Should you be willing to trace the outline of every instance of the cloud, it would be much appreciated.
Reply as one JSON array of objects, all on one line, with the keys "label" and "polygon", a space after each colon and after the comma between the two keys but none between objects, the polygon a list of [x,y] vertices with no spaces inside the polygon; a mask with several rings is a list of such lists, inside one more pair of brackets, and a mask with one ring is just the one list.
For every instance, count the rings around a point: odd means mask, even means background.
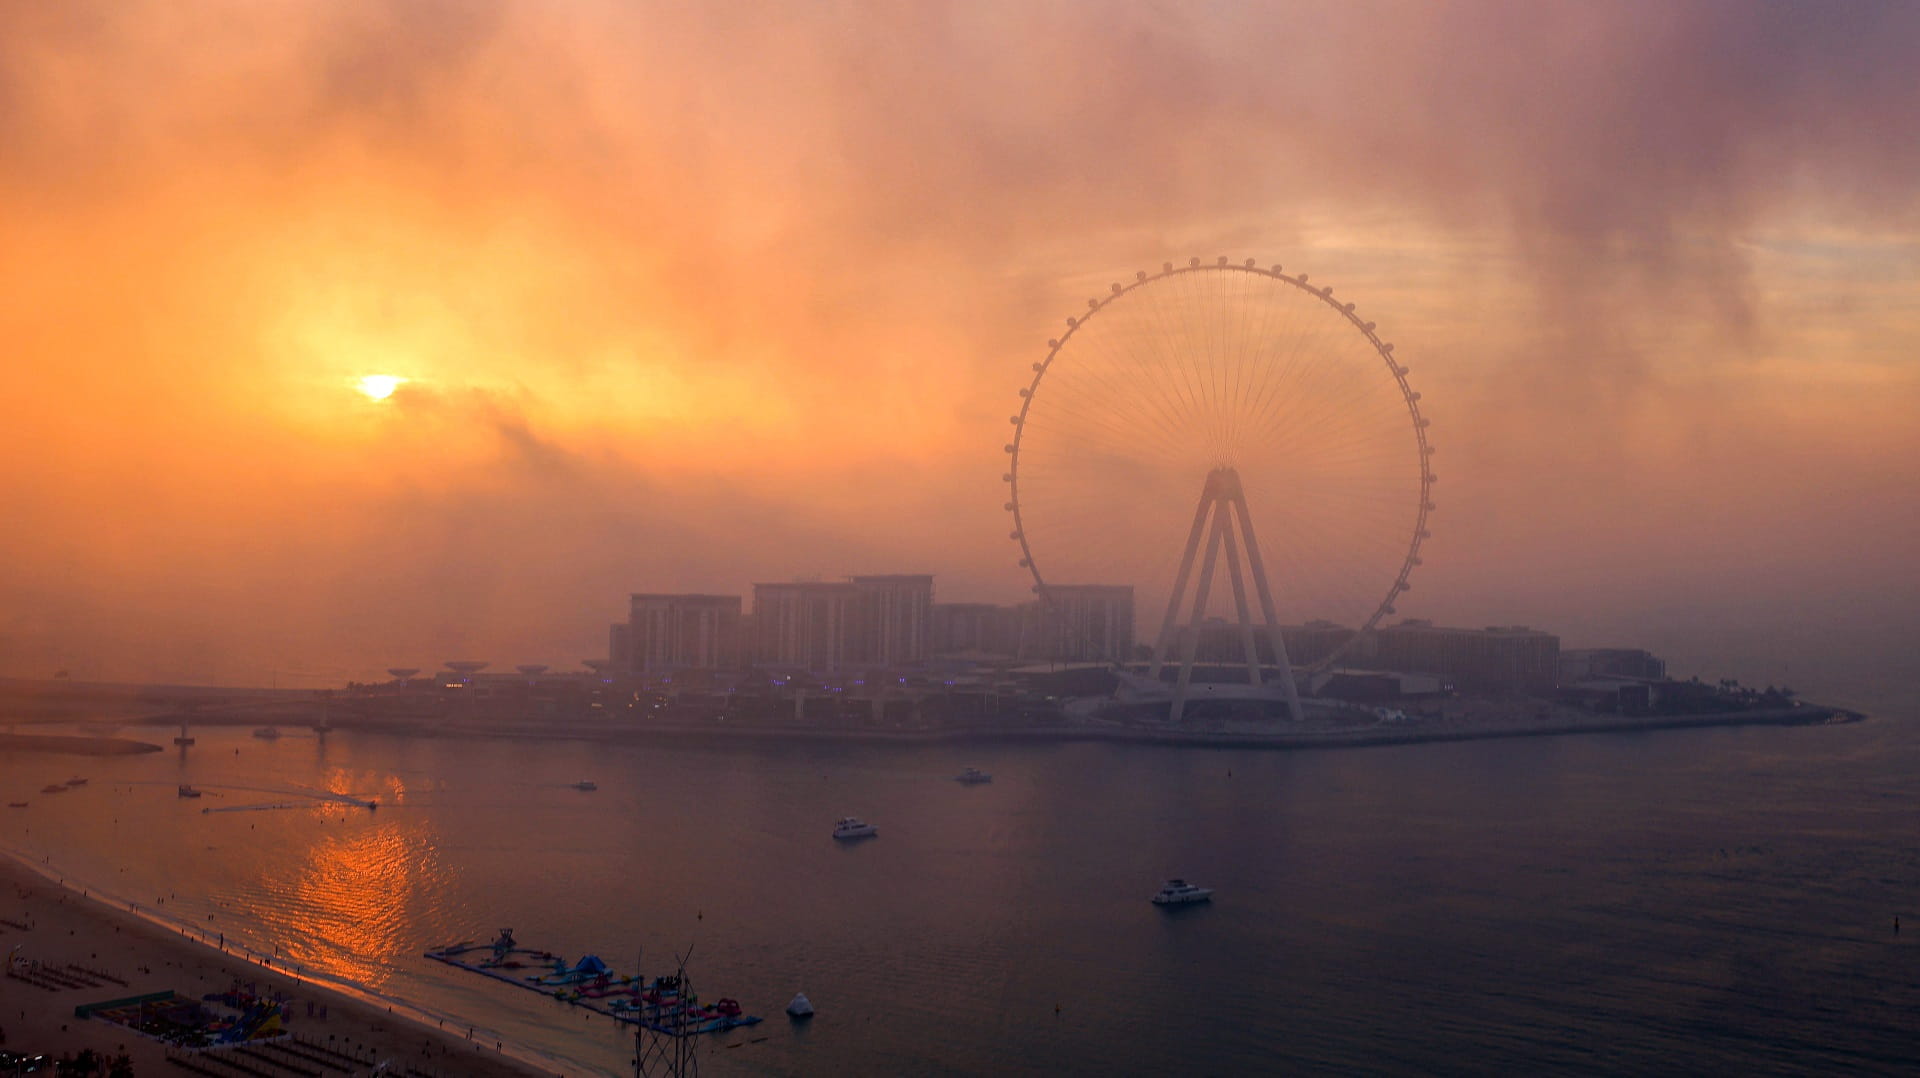
[{"label": "cloud", "polygon": [[[671,6],[207,1],[0,7],[0,329],[16,356],[15,394],[0,403],[0,490],[33,532],[8,536],[11,669],[71,661],[98,632],[143,652],[191,607],[211,653],[244,645],[269,621],[307,652],[347,654],[372,623],[446,647],[585,647],[625,590],[680,586],[738,590],[753,576],[860,570],[866,561],[933,562],[948,596],[1020,597],[996,482],[1010,394],[1062,316],[1129,270],[1198,252],[1309,266],[1391,327],[1436,418],[1443,509],[1420,593],[1440,613],[1480,620],[1487,605],[1609,602],[1596,551],[1626,546],[1675,571],[1746,540],[1737,515],[1766,497],[1866,524],[1869,511],[1818,502],[1822,477],[1889,469],[1910,476],[1913,320],[1899,297],[1915,276],[1918,11],[1903,4],[1571,4]],[[382,410],[347,388],[366,372],[414,379]],[[1774,537],[1773,553],[1810,563],[1822,556],[1811,533]],[[113,625],[114,593],[146,589],[137,624]],[[1894,567],[1878,540],[1863,540],[1862,576]],[[1837,384],[1840,365],[1879,379],[1864,397]],[[185,660],[125,658],[114,669],[158,674]],[[1624,603],[1595,632],[1634,628]]]}]

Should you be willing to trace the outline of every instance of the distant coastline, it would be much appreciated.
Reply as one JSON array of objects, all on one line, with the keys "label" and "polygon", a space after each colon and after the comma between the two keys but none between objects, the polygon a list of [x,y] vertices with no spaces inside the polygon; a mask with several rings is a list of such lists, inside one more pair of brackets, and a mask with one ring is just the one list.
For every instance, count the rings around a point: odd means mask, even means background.
[{"label": "distant coastline", "polygon": [[0,751],[15,752],[33,752],[91,756],[130,755],[162,751],[162,746],[127,738],[0,733]]},{"label": "distant coastline", "polygon": [[[540,722],[381,720],[357,718],[336,722],[334,730],[406,736],[588,741],[606,743],[675,741],[711,744],[815,742],[885,744],[935,744],[1100,742],[1168,747],[1202,747],[1286,751],[1355,748],[1522,737],[1632,733],[1733,726],[1810,726],[1864,721],[1866,714],[1841,708],[1807,704],[1791,708],[1682,715],[1546,717],[1382,724],[1345,730],[1264,732],[1252,729],[1191,729],[1084,722],[1051,725],[1005,726],[985,725],[892,728],[711,722],[667,724],[559,720]],[[183,719],[200,726],[255,726],[267,717],[161,715],[135,721],[155,725],[178,725]],[[298,720],[276,715],[282,725],[299,726]]]}]

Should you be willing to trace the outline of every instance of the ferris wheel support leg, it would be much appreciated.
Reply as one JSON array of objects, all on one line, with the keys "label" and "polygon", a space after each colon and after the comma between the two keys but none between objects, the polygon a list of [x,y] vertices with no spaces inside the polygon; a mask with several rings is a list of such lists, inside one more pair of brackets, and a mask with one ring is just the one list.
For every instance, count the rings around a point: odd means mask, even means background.
[{"label": "ferris wheel support leg", "polygon": [[[1259,659],[1233,526],[1229,522],[1223,533],[1225,551],[1247,665],[1250,686],[1259,687],[1262,683]],[[1231,506],[1223,503],[1216,514],[1216,520],[1233,512]]]},{"label": "ferris wheel support leg", "polygon": [[1238,516],[1249,565],[1269,635],[1284,696],[1291,717],[1298,722],[1304,717],[1289,656],[1286,649],[1253,527],[1251,515],[1242,492],[1235,492],[1230,501]]},{"label": "ferris wheel support leg", "polygon": [[1198,638],[1225,529],[1225,514],[1217,501],[1213,523],[1193,601],[1190,621],[1184,633],[1181,664],[1169,714],[1170,721],[1177,722],[1181,719],[1194,662]]},{"label": "ferris wheel support leg", "polygon": [[1209,512],[1216,505],[1212,486],[1204,488],[1198,503],[1175,581],[1171,592],[1160,632],[1157,638],[1148,677],[1158,682],[1165,662],[1175,641],[1180,603],[1187,585]]}]

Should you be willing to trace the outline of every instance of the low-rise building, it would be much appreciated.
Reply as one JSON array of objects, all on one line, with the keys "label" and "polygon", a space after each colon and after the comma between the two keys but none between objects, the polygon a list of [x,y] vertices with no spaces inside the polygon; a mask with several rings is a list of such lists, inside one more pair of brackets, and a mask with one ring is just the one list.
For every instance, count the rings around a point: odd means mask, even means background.
[{"label": "low-rise building", "polygon": [[1481,629],[1442,627],[1425,620],[1409,619],[1374,633],[1372,665],[1391,670],[1436,675],[1461,690],[1480,692],[1551,692],[1557,683],[1559,637],[1523,626],[1498,626]]},{"label": "low-rise building", "polygon": [[1584,648],[1561,650],[1557,662],[1558,681],[1563,685],[1601,678],[1631,678],[1652,681],[1664,680],[1666,676],[1666,663],[1646,650],[1621,648]]}]

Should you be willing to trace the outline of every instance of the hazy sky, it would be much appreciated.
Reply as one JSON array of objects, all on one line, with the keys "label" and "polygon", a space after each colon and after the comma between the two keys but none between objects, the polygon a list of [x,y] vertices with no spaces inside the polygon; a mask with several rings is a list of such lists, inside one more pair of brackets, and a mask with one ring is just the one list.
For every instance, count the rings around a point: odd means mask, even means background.
[{"label": "hazy sky", "polygon": [[[1048,336],[1108,282],[1188,254],[1279,261],[1333,284],[1396,342],[1435,426],[1438,515],[1405,615],[1555,628],[1569,645],[1648,643],[1687,673],[1780,676],[1816,690],[1868,672],[1913,682],[1920,628],[1920,138],[1920,6],[1902,3],[1432,4],[722,3],[170,2],[0,4],[0,673],[309,684],[458,657],[565,664],[603,651],[631,590],[745,590],[753,579],[932,570],[940,599],[1019,600],[1027,591],[1001,506],[1007,414]],[[381,403],[355,389],[368,373],[411,379]]]}]

